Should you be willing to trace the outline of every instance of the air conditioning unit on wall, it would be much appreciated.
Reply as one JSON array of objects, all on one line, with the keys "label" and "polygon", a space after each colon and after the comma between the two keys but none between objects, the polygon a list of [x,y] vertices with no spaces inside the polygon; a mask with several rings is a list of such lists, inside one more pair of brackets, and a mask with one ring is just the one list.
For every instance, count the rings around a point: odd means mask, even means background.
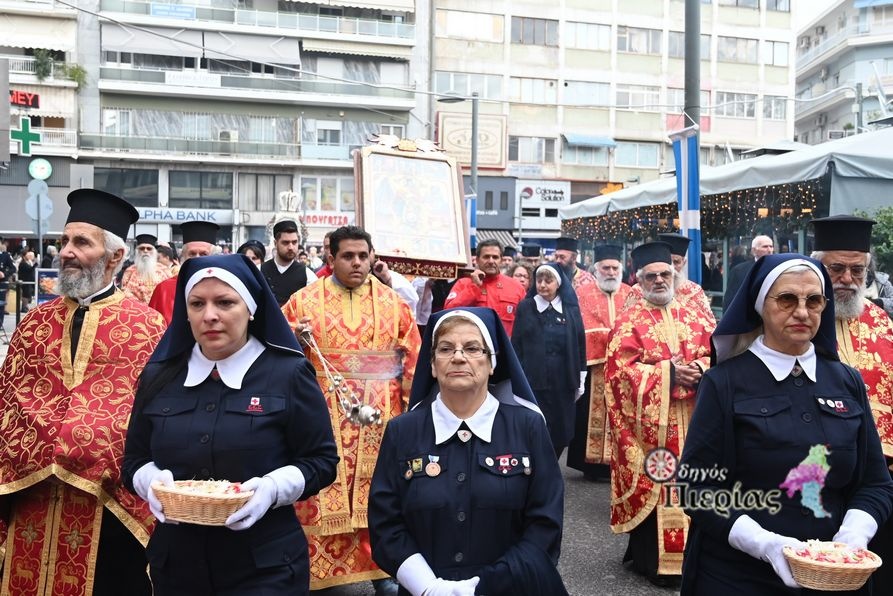
[{"label": "air conditioning unit on wall", "polygon": [[218,134],[218,140],[220,141],[237,142],[239,139],[239,132],[236,130],[220,130]]}]

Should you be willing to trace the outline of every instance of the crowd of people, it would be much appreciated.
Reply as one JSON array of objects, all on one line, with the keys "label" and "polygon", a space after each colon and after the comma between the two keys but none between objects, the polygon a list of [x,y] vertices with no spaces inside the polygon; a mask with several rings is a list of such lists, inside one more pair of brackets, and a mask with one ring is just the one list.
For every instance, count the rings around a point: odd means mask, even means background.
[{"label": "crowd of people", "polygon": [[[802,594],[781,551],[812,539],[841,542],[893,560],[893,329],[890,278],[871,269],[871,219],[839,216],[813,220],[814,253],[774,255],[771,237],[754,237],[750,256],[728,271],[736,286],[718,323],[702,286],[686,279],[689,238],[665,233],[631,250],[631,278],[624,275],[623,247],[598,241],[588,267],[581,262],[578,239],[561,236],[549,260],[537,245],[525,244],[519,254],[491,239],[478,242],[472,267],[454,280],[404,277],[375,256],[374,239],[361,227],[345,226],[326,235],[320,256],[300,246],[297,222],[285,219],[274,224],[272,248],[249,240],[233,254],[216,254],[216,224],[185,222],[180,255],[151,235],[137,235],[133,263],[125,267],[136,209],[114,195],[85,188],[69,194],[70,210],[57,255],[59,297],[30,309],[15,330],[0,373],[0,556],[4,594],[131,594],[300,594],[367,581],[378,596],[567,595],[558,567],[563,531],[564,489],[559,457],[592,481],[610,481],[610,509],[610,530],[630,536],[622,564],[655,584],[693,595]],[[236,482],[252,496],[221,525],[207,526],[169,518],[157,493],[161,485],[214,479]],[[893,592],[890,565],[877,571],[858,594]],[[0,284],[16,273],[0,245]],[[797,470],[813,465],[809,483]]]}]

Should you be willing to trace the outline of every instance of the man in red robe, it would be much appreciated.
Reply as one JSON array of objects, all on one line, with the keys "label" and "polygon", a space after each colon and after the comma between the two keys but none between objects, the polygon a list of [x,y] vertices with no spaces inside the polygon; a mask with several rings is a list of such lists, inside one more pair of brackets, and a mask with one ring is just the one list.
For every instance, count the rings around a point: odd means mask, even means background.
[{"label": "man in red robe", "polygon": [[641,245],[631,252],[643,298],[619,316],[609,337],[605,366],[606,396],[614,448],[611,471],[612,492],[611,527],[615,533],[630,533],[630,539],[624,562],[631,561],[633,569],[658,585],[673,585],[680,577],[688,519],[671,492],[664,489],[662,483],[671,479],[665,472],[672,470],[681,453],[698,383],[709,364],[710,336],[715,326],[712,318],[708,318],[698,309],[685,306],[674,299],[674,271],[669,244],[662,242]]},{"label": "man in red robe", "polygon": [[69,194],[70,211],[61,239],[58,297],[29,311],[15,331],[0,373],[0,558],[3,572],[1,593],[22,596],[65,594],[108,596],[123,594],[148,596],[151,592],[144,547],[155,522],[145,503],[124,488],[119,467],[137,378],[165,329],[160,314],[114,288],[113,280],[126,255],[126,232],[139,215],[125,200],[103,192],[84,188]]},{"label": "man in red robe", "polygon": [[[871,230],[875,222],[869,219],[839,215],[811,221],[815,230],[815,251],[812,256],[823,263],[829,274],[833,285],[838,353],[841,361],[858,370],[865,384],[871,409],[888,466],[893,466],[893,322],[883,309],[866,298],[866,283],[870,254]],[[886,560],[893,560],[893,520],[889,520],[875,534],[868,548]],[[893,593],[893,567],[871,574],[875,594]]]},{"label": "man in red robe", "polygon": [[128,296],[147,304],[150,300],[156,286],[162,281],[174,275],[169,266],[159,263],[159,254],[156,248],[157,237],[149,234],[139,234],[136,238],[136,252],[135,263],[126,269],[122,277],[121,288]]},{"label": "man in red robe", "polygon": [[[180,260],[181,264],[192,257],[208,256],[212,253],[219,226],[211,222],[197,221],[187,221],[180,225],[183,241]],[[149,302],[149,306],[162,314],[166,324],[170,324],[173,312],[178,277],[174,275],[157,285]]]},{"label": "man in red robe", "polygon": [[372,561],[367,518],[369,489],[384,429],[383,425],[358,425],[347,417],[325,371],[333,368],[363,402],[379,409],[383,423],[403,412],[407,404],[421,341],[411,308],[397,293],[370,274],[372,263],[372,244],[370,234],[355,226],[345,226],[331,233],[329,263],[333,274],[296,292],[281,308],[298,335],[309,333],[314,341],[304,351],[316,369],[320,385],[327,398],[340,458],[336,481],[317,496],[295,505],[309,542],[311,590],[375,579],[377,594],[396,593],[396,587]]}]

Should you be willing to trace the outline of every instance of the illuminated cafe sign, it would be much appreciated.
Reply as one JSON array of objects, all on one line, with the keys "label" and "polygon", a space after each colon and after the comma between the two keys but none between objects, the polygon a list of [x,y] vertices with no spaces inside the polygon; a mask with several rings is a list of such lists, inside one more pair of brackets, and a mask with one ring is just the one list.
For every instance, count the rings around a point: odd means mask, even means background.
[{"label": "illuminated cafe sign", "polygon": [[40,108],[40,98],[39,94],[16,90],[9,90],[9,97],[10,105],[29,108]]}]

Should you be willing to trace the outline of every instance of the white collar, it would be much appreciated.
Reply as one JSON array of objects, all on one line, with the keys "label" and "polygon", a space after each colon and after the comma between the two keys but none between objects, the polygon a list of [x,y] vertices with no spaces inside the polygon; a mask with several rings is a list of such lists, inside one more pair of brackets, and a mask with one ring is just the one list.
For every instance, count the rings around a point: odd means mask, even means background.
[{"label": "white collar", "polygon": [[546,300],[538,294],[534,294],[534,301],[538,312],[543,312],[551,305],[558,313],[563,313],[561,297],[558,295],[550,302]]},{"label": "white collar", "polygon": [[806,352],[800,356],[795,356],[779,352],[766,346],[763,340],[764,336],[760,335],[748,349],[763,362],[777,381],[781,381],[788,377],[796,364],[802,367],[803,371],[811,381],[816,382],[816,358],[814,346],[811,342]]},{"label": "white collar", "polygon": [[[491,440],[492,428],[499,405],[499,401],[492,395],[488,393],[484,401],[475,413],[469,418],[464,420],[469,429],[482,440],[489,443]],[[435,432],[435,443],[440,445],[455,435],[463,421],[454,415],[443,402],[440,392],[432,403],[432,415]]]},{"label": "white collar", "polygon": [[104,293],[111,287],[114,282],[113,281],[106,285],[100,290],[83,299],[78,298],[77,301],[80,306],[89,306],[94,298],[99,295]]},{"label": "white collar", "polygon": [[226,358],[216,361],[210,360],[202,354],[199,344],[195,344],[189,358],[187,377],[183,386],[192,387],[201,384],[211,373],[216,366],[222,382],[232,389],[241,389],[243,379],[249,368],[266,348],[259,340],[249,335],[247,343],[235,353]]}]

